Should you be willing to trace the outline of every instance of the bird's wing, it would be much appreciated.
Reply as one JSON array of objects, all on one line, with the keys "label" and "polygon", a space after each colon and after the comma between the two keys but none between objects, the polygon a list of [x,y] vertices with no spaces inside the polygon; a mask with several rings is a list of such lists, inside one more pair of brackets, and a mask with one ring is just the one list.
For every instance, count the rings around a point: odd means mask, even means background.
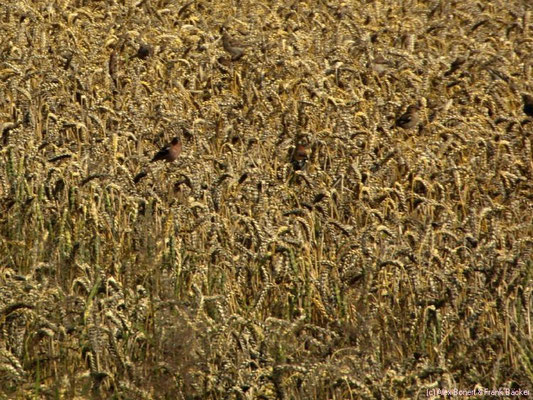
[{"label": "bird's wing", "polygon": [[158,151],[153,158],[152,161],[155,161],[165,157],[169,152],[170,150],[170,146],[165,146],[165,147]]}]

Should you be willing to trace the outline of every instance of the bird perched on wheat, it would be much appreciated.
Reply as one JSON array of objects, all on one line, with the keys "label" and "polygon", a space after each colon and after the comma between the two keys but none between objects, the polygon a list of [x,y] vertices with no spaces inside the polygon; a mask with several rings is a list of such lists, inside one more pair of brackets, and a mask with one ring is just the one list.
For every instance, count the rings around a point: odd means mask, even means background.
[{"label": "bird perched on wheat", "polygon": [[[160,149],[149,162],[153,163],[159,161],[165,161],[168,163],[172,162],[176,160],[180,154],[182,150],[182,144],[180,138],[176,136],[172,140],[171,142]],[[145,168],[132,179],[136,185],[142,179],[147,176],[148,172]]]},{"label": "bird perched on wheat", "polygon": [[523,112],[530,117],[533,117],[533,98],[530,94],[524,93],[522,94],[523,104]]},{"label": "bird perched on wheat", "polygon": [[309,144],[308,139],[302,136],[297,137],[295,142],[295,146],[291,154],[290,161],[295,171],[303,170],[309,158],[308,155],[308,148]]},{"label": "bird perched on wheat", "polygon": [[138,48],[137,53],[132,57],[136,57],[142,60],[146,60],[148,58],[153,55],[154,51],[153,47],[150,45],[146,43],[141,43]]},{"label": "bird perched on wheat", "polygon": [[224,50],[230,54],[232,61],[236,61],[243,57],[245,53],[244,50],[245,45],[242,43],[231,37],[225,28],[222,28],[222,42]]},{"label": "bird perched on wheat", "polygon": [[375,73],[379,76],[382,76],[394,66],[392,62],[386,59],[381,55],[377,55],[371,62],[368,62],[367,66]]},{"label": "bird perched on wheat", "polygon": [[396,121],[396,126],[397,126],[403,129],[409,129],[413,128],[419,124],[420,120],[419,112],[420,108],[419,104],[414,104],[409,106],[406,110]]},{"label": "bird perched on wheat", "polygon": [[179,137],[174,137],[171,142],[167,145],[161,148],[154,156],[151,161],[152,162],[163,160],[167,162],[172,162],[176,160],[180,154],[182,150],[182,145],[181,141]]}]

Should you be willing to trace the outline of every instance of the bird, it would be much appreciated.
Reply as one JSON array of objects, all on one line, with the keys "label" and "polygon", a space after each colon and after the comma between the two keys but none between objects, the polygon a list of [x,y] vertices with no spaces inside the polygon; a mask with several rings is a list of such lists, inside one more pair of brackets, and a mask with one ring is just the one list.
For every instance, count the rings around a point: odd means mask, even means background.
[{"label": "bird", "polygon": [[524,93],[523,95],[522,93],[522,98],[524,103],[523,108],[523,112],[527,115],[531,117],[533,117],[533,96]]},{"label": "bird", "polygon": [[291,155],[291,163],[295,171],[301,170],[304,168],[308,158],[307,150],[308,150],[307,142],[301,138],[297,139],[295,147]]},{"label": "bird", "polygon": [[179,137],[174,137],[170,143],[159,150],[155,155],[150,162],[154,162],[158,161],[163,160],[167,162],[171,162],[175,161],[181,152],[182,148],[182,144]]},{"label": "bird", "polygon": [[420,109],[419,105],[410,105],[407,109],[396,121],[396,126],[397,126],[403,129],[410,129],[414,127],[419,124],[420,118],[418,112]]},{"label": "bird", "polygon": [[229,35],[224,28],[222,36],[222,42],[224,50],[230,54],[232,61],[236,61],[240,59],[244,54],[244,45],[233,38]]},{"label": "bird", "polygon": [[466,61],[466,58],[462,57],[458,57],[451,63],[450,68],[447,72],[445,72],[444,76],[448,76],[452,74],[458,70]]},{"label": "bird", "polygon": [[136,57],[142,60],[144,60],[151,56],[153,53],[153,49],[150,45],[145,43],[141,43],[139,47],[135,56],[133,57]]},{"label": "bird", "polygon": [[367,64],[369,68],[373,71],[379,76],[381,76],[385,74],[389,69],[389,68],[393,67],[393,63],[386,59],[381,55],[379,55],[374,58],[372,62],[370,62]]},{"label": "bird", "polygon": [[142,178],[143,178],[147,176],[147,171],[142,171],[136,175],[133,180],[136,185]]}]

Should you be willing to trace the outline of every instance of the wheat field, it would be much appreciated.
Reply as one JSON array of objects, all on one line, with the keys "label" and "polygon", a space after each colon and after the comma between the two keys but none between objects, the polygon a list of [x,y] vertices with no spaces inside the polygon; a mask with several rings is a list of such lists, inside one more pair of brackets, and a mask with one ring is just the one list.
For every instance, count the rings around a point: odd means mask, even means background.
[{"label": "wheat field", "polygon": [[[533,275],[533,120],[524,113],[522,95],[532,93],[533,5],[529,1],[364,0],[220,0],[21,0],[0,4],[0,397],[8,399],[426,399],[431,389],[533,389],[532,279]],[[175,136],[182,138],[183,150],[175,163],[149,162],[155,153]],[[289,162],[298,137],[309,142],[306,167],[298,170]],[[419,107],[416,126],[403,128],[397,121],[411,104]],[[234,43],[231,49],[222,40],[224,31]]]}]

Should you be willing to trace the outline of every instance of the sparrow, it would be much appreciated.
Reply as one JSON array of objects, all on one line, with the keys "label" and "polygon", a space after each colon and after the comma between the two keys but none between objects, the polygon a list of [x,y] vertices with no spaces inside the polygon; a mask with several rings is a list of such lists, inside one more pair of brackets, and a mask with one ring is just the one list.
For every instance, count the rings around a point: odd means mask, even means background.
[{"label": "sparrow", "polygon": [[529,116],[532,117],[533,117],[533,96],[532,96],[528,94],[522,94],[522,98],[524,103],[523,108],[524,113]]},{"label": "sparrow", "polygon": [[164,160],[167,162],[171,162],[175,161],[181,152],[182,148],[182,143],[178,137],[174,137],[170,143],[159,150],[152,159],[151,162],[155,162],[157,161]]},{"label": "sparrow", "polygon": [[234,39],[224,30],[223,31],[222,38],[222,42],[224,50],[230,54],[232,61],[236,61],[240,59],[244,54],[244,45]]},{"label": "sparrow", "polygon": [[308,156],[307,152],[308,148],[306,141],[302,140],[303,139],[298,139],[295,147],[291,155],[291,163],[295,171],[302,170],[305,166],[307,159],[308,161]]},{"label": "sparrow", "polygon": [[414,127],[419,123],[420,119],[418,112],[421,108],[417,105],[410,105],[407,109],[396,121],[396,126],[405,129],[410,129]]},{"label": "sparrow", "polygon": [[379,55],[374,58],[372,62],[368,62],[367,66],[379,76],[381,76],[385,74],[388,70],[390,68],[393,66],[393,63],[385,59],[382,55]]}]

